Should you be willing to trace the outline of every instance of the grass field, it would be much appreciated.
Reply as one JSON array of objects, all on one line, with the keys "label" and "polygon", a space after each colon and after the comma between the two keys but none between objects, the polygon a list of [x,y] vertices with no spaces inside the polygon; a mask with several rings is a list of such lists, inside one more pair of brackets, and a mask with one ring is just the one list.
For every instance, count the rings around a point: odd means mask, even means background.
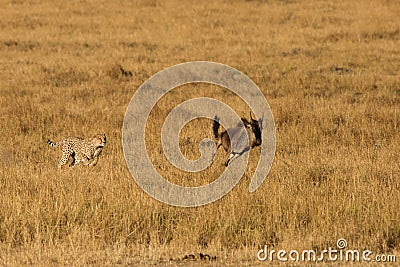
[{"label": "grass field", "polygon": [[[345,238],[350,249],[368,249],[377,254],[400,255],[400,2],[393,0],[361,1],[299,1],[295,0],[235,1],[89,1],[15,1],[0,1],[0,126],[2,137],[0,141],[0,265],[206,265],[266,265],[271,263],[257,261],[257,251],[266,245],[277,250],[325,249],[335,247],[338,238]],[[258,190],[250,194],[247,189],[258,160],[260,149],[251,150],[247,171],[237,186],[222,199],[206,206],[191,208],[172,207],[154,200],[139,188],[128,171],[122,151],[122,125],[126,108],[136,89],[153,74],[169,66],[195,60],[220,62],[241,70],[259,86],[271,106],[277,128],[277,151],[270,173]],[[220,87],[198,84],[178,88],[161,99],[150,115],[146,135],[148,152],[159,172],[172,182],[188,186],[205,184],[215,179],[224,170],[222,150],[218,152],[216,162],[202,173],[185,173],[173,167],[165,160],[160,142],[161,126],[169,111],[182,101],[198,96],[211,96],[228,104],[241,116],[248,116],[249,108],[238,97]],[[56,168],[62,151],[47,146],[47,139],[57,141],[69,136],[87,137],[105,131],[108,141],[96,167],[78,166],[60,171]],[[197,149],[199,140],[210,135],[211,120],[202,119],[185,126],[180,137],[181,149],[188,158],[194,159],[200,155]],[[185,256],[201,253],[216,256],[216,260],[184,260]]]}]

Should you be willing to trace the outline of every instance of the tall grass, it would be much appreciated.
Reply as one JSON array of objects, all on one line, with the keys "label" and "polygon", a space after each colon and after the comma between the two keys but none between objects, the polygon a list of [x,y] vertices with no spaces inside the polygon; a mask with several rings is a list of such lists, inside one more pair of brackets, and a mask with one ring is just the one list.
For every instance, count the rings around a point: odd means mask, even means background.
[{"label": "tall grass", "polygon": [[[400,249],[400,109],[400,4],[395,1],[270,1],[177,2],[173,1],[83,1],[79,2],[12,1],[1,4],[0,13],[0,113],[0,263],[6,265],[37,264],[113,265],[118,264],[162,264],[189,254],[201,252],[217,256],[217,264],[257,264],[256,253],[264,244],[284,249],[322,249],[335,246],[337,238],[346,238],[350,248],[369,249],[377,253],[399,253]],[[202,207],[186,209],[167,206],[151,198],[136,185],[126,166],[122,151],[121,130],[125,110],[137,87],[153,74],[171,65],[192,60],[208,60],[228,64],[246,73],[262,90],[273,111],[277,128],[277,152],[272,168],[263,185],[251,195],[247,189],[258,160],[259,149],[250,152],[250,164],[239,185],[221,200]],[[168,113],[176,104],[196,96],[210,96],[226,102],[241,116],[247,116],[249,109],[239,98],[222,88],[206,85],[188,85],[175,90],[160,101],[150,115],[145,139],[154,165],[169,181],[186,186],[202,185],[213,180],[223,171],[223,152],[219,151],[216,162],[202,173],[185,173],[170,165],[161,152],[160,137],[162,123]],[[46,139],[58,140],[70,136],[88,137],[98,132],[107,132],[108,142],[96,168],[81,166],[59,172],[56,168],[61,152],[48,146]],[[198,120],[185,126],[180,137],[181,150],[190,159],[198,158],[197,143],[211,133],[211,120]]]}]

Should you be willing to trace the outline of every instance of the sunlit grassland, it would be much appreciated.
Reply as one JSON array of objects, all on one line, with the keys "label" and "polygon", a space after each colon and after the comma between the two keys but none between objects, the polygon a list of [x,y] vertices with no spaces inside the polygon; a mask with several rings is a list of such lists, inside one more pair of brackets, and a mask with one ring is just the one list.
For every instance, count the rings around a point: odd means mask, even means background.
[{"label": "sunlit grassland", "polygon": [[[266,244],[277,249],[324,249],[335,246],[338,238],[346,238],[350,248],[369,249],[375,253],[400,254],[400,4],[396,1],[277,1],[255,1],[182,2],[174,1],[78,1],[54,3],[50,1],[1,1],[0,6],[0,130],[0,263],[5,265],[38,264],[110,265],[121,264],[162,264],[199,252],[217,256],[217,264],[257,264],[256,252]],[[153,74],[171,65],[194,60],[207,60],[227,64],[245,73],[259,86],[271,106],[277,129],[277,151],[271,171],[261,187],[254,193],[248,193],[248,186],[258,162],[259,149],[252,150],[247,171],[234,190],[217,202],[201,207],[187,209],[168,206],[151,198],[137,186],[126,165],[122,150],[121,129],[126,108],[136,89]],[[160,142],[161,127],[169,111],[187,99],[203,96],[213,97],[228,104],[241,116],[248,116],[249,109],[242,100],[225,89],[203,84],[182,86],[160,100],[150,115],[146,130],[146,142],[152,162],[159,172],[172,182],[187,186],[198,186],[214,180],[224,169],[222,148],[211,167],[200,173],[184,173],[165,161]],[[57,165],[61,152],[46,145],[47,138],[56,141],[69,136],[88,137],[98,132],[107,134],[108,142],[96,167],[88,169],[84,166],[58,171]],[[201,119],[185,126],[180,137],[181,150],[189,159],[199,157],[198,141],[211,136],[211,120]],[[122,73],[120,67],[133,74]]]}]

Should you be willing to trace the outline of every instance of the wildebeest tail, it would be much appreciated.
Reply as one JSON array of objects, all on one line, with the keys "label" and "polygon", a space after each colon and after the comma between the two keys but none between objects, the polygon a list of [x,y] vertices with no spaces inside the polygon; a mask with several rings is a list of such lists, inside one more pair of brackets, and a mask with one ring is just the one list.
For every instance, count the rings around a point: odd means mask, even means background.
[{"label": "wildebeest tail", "polygon": [[213,133],[215,138],[217,139],[219,138],[219,134],[218,131],[220,126],[219,119],[216,115],[214,118],[213,125]]}]

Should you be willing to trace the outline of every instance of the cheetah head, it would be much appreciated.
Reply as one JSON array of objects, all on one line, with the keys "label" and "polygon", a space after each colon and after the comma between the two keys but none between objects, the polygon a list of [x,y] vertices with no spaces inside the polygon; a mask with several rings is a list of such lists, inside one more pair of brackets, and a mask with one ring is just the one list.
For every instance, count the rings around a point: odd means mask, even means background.
[{"label": "cheetah head", "polygon": [[93,136],[91,140],[93,144],[97,147],[104,147],[106,143],[106,135],[105,133],[103,134],[97,134],[94,136]]}]

